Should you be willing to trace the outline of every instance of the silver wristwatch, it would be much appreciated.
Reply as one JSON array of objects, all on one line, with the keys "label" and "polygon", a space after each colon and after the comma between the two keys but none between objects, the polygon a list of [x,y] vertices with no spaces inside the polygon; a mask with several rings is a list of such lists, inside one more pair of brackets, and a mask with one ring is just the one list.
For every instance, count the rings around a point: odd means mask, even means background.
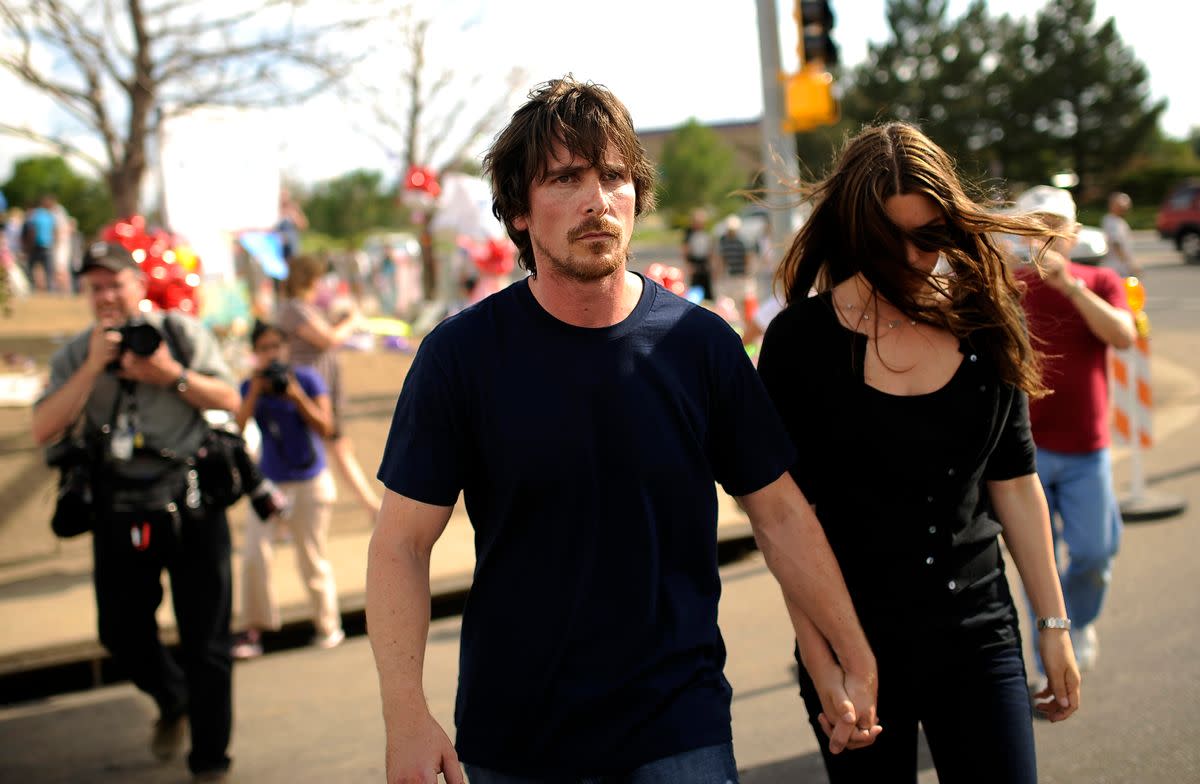
[{"label": "silver wristwatch", "polygon": [[181,372],[179,376],[174,382],[174,387],[177,392],[181,393],[185,393],[191,388],[188,379],[188,372],[185,367]]},{"label": "silver wristwatch", "polygon": [[1063,617],[1039,617],[1036,621],[1036,626],[1038,631],[1050,629],[1055,629],[1070,630],[1071,626],[1071,619]]}]

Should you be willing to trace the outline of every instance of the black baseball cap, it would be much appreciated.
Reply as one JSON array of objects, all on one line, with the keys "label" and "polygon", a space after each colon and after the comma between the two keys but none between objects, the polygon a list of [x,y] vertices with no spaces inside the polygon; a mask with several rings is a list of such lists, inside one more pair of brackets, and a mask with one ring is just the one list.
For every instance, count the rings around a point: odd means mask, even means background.
[{"label": "black baseball cap", "polygon": [[92,244],[86,249],[78,274],[83,274],[94,268],[100,268],[115,272],[119,272],[125,269],[140,269],[129,252],[123,247],[117,244],[100,241]]}]

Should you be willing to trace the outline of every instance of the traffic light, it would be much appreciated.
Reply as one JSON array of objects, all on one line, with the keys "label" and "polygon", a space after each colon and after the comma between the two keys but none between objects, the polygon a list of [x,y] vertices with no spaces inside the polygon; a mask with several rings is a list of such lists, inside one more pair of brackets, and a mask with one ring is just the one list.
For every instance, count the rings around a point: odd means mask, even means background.
[{"label": "traffic light", "polygon": [[838,48],[831,35],[835,19],[828,0],[796,0],[796,14],[800,29],[800,54],[803,65],[807,67],[831,68],[839,64]]},{"label": "traffic light", "polygon": [[833,92],[833,77],[828,71],[805,68],[798,73],[787,76],[784,82],[786,115],[782,123],[786,132],[795,133],[811,130],[817,127],[836,124],[840,115],[838,103]]}]

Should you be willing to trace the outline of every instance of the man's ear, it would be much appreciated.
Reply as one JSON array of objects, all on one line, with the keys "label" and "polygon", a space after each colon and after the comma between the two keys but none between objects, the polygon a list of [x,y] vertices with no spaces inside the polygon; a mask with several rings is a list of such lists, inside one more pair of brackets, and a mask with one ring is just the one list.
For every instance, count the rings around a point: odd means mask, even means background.
[{"label": "man's ear", "polygon": [[528,231],[528,221],[526,216],[522,215],[517,217],[512,220],[512,226],[519,231]]}]

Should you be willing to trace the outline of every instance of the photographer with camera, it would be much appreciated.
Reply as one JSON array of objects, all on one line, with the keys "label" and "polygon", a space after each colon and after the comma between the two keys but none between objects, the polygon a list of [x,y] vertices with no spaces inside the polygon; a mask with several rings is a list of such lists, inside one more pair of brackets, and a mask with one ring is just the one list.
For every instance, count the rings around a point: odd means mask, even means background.
[{"label": "photographer with camera", "polygon": [[[242,403],[236,417],[240,428],[253,416],[262,434],[261,472],[277,485],[287,499],[287,508],[278,516],[289,526],[296,549],[297,565],[311,600],[315,630],[313,646],[332,649],[344,640],[332,567],[325,553],[336,487],[327,465],[323,441],[332,431],[332,403],[324,383],[313,367],[288,365],[286,338],[277,326],[259,321],[253,327],[251,342],[259,371],[241,384]],[[244,659],[262,655],[261,632],[280,628],[279,611],[271,589],[272,540],[270,526],[271,521],[248,520],[245,529],[242,582],[243,612],[248,627],[233,647],[234,658]]]},{"label": "photographer with camera", "polygon": [[[88,247],[79,272],[96,321],[52,356],[49,387],[34,407],[32,429],[35,441],[46,446],[81,429],[94,502],[83,507],[92,513],[79,527],[93,530],[94,578],[100,640],[137,686],[156,701],[160,714],[151,739],[151,751],[162,761],[179,752],[189,722],[192,742],[188,765],[197,781],[224,781],[232,719],[230,637],[231,592],[230,539],[224,504],[209,501],[194,460],[212,431],[201,412],[206,409],[235,410],[240,400],[215,338],[197,320],[178,314],[140,311],[147,292],[144,274],[124,247],[101,242]],[[161,642],[155,614],[163,595],[161,572],[169,572],[180,643],[178,660]],[[178,359],[177,342],[188,344],[188,360]]]}]

